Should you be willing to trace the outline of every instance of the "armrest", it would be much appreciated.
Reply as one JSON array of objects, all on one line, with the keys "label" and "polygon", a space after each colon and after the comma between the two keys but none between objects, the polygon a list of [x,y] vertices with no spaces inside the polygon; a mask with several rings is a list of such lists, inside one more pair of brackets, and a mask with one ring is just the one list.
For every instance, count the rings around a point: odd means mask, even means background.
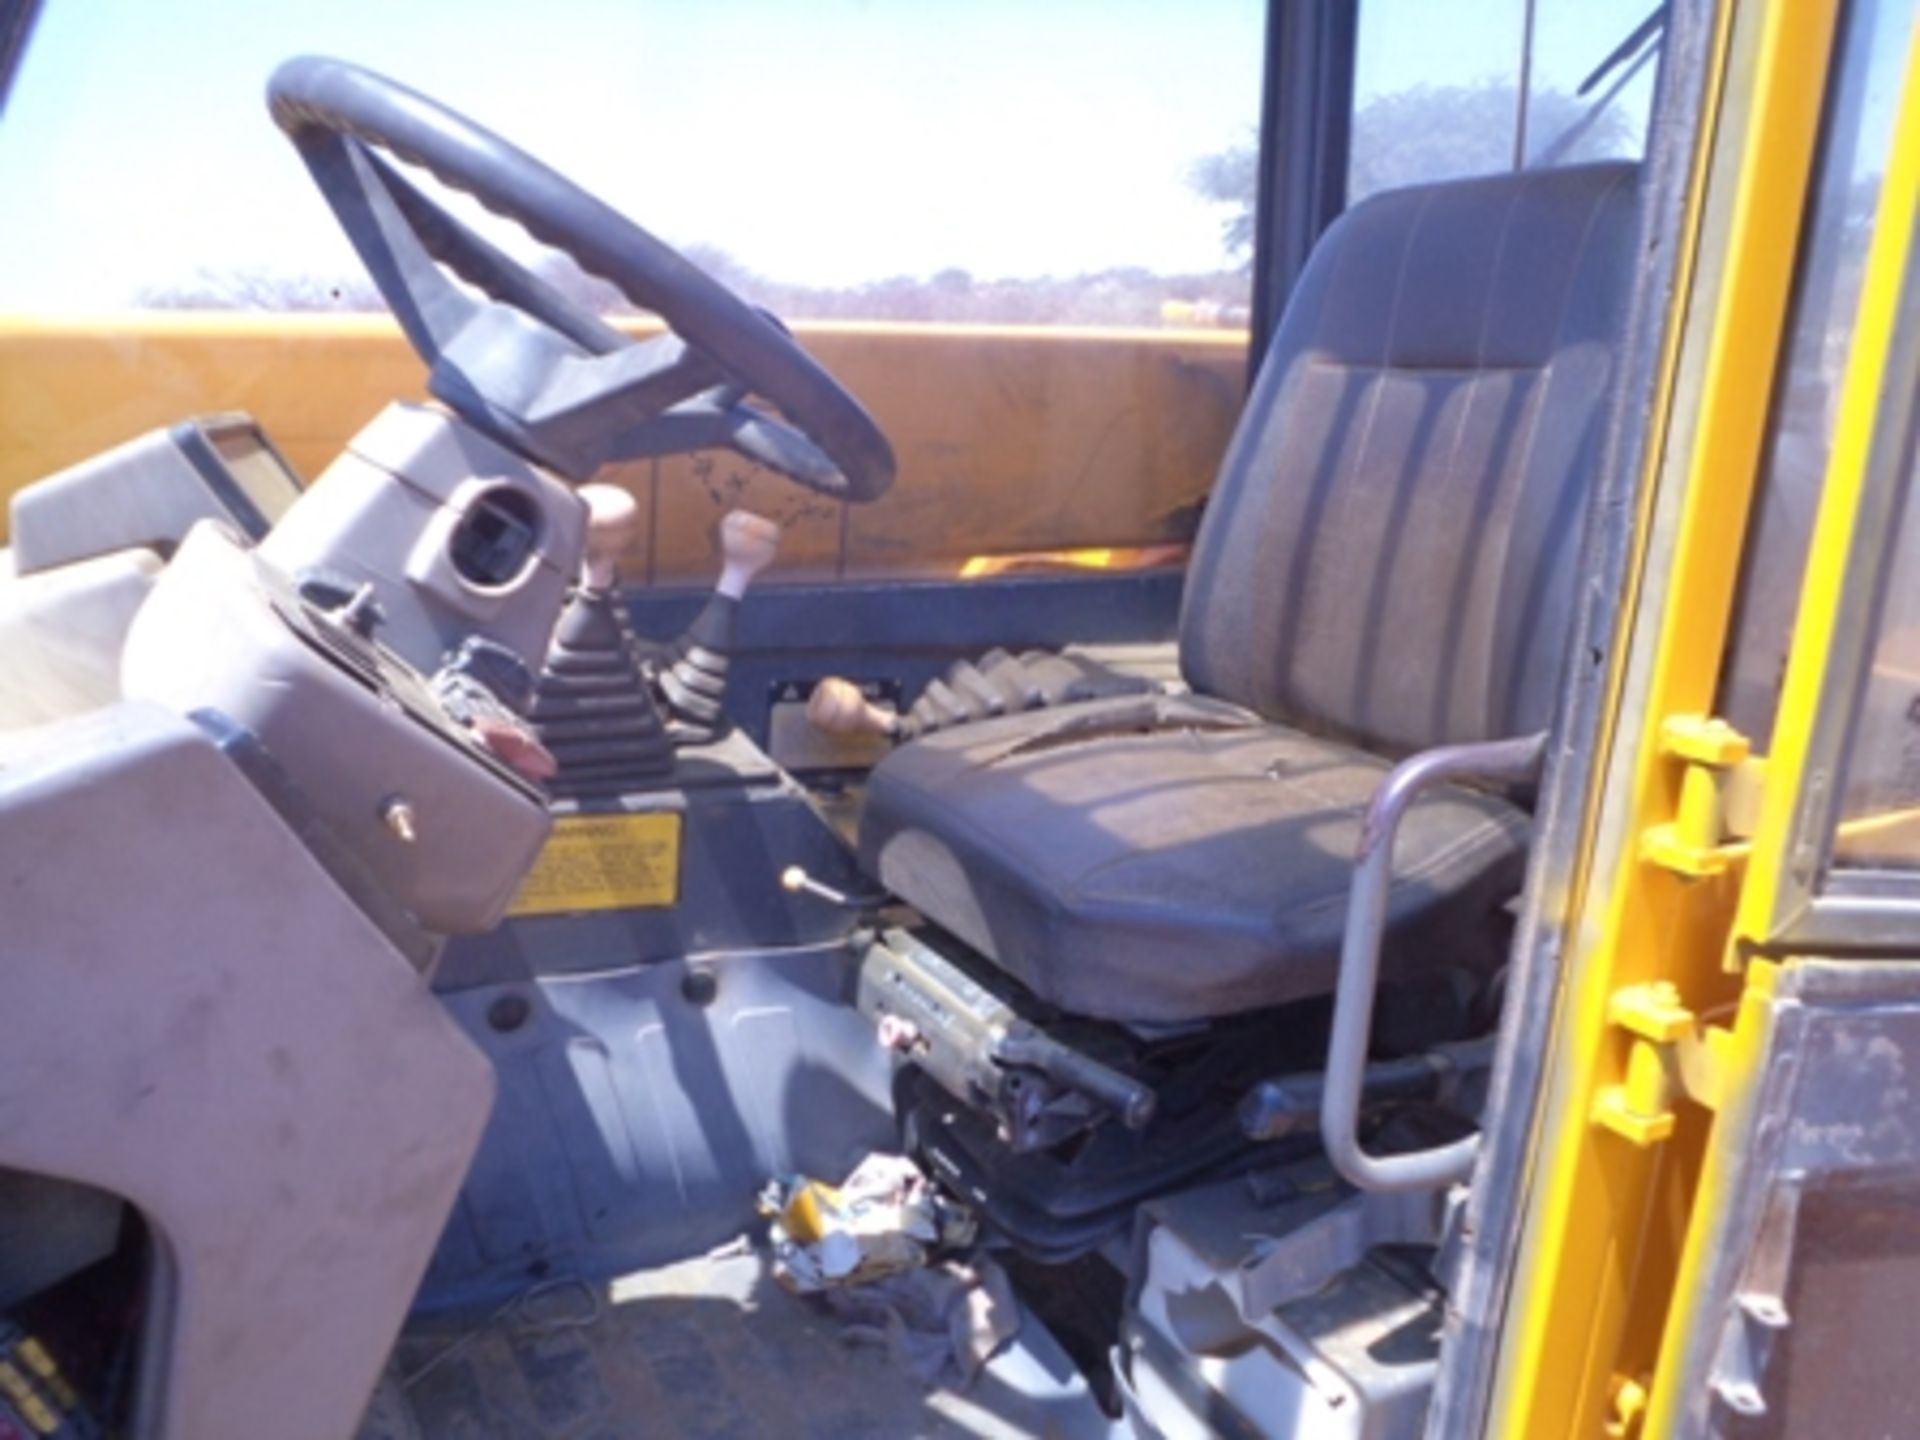
[{"label": "armrest", "polygon": [[1544,732],[1519,738],[1436,748],[1409,757],[1392,770],[1373,797],[1361,829],[1347,913],[1321,1113],[1322,1138],[1330,1160],[1343,1177],[1361,1189],[1391,1191],[1434,1188],[1466,1178],[1474,1163],[1480,1138],[1475,1134],[1438,1148],[1384,1157],[1372,1156],[1360,1147],[1356,1125],[1365,1078],[1394,841],[1401,821],[1414,800],[1428,788],[1461,780],[1523,782],[1538,776],[1548,737]]}]

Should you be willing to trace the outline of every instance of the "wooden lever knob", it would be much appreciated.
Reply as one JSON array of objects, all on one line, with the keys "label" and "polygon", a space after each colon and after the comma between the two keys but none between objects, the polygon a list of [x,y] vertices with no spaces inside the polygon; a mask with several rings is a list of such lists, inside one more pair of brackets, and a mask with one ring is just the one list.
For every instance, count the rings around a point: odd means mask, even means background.
[{"label": "wooden lever knob", "polygon": [[816,728],[831,734],[878,734],[892,737],[898,733],[899,716],[868,699],[855,684],[841,677],[828,677],[817,683],[808,701],[807,718]]},{"label": "wooden lever knob", "polygon": [[738,600],[752,581],[776,556],[782,529],[776,521],[744,510],[736,510],[728,513],[721,521],[719,536],[724,565],[721,577],[716,589]]},{"label": "wooden lever knob", "polygon": [[609,484],[588,484],[579,487],[578,493],[588,508],[585,563],[587,584],[597,589],[612,589],[617,582],[619,560],[638,532],[639,514],[637,502],[627,490]]}]

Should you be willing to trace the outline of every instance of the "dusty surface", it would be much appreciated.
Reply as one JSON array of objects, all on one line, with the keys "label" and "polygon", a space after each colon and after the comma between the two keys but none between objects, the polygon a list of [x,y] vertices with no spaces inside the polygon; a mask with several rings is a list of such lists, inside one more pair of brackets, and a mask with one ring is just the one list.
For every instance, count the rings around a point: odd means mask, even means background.
[{"label": "dusty surface", "polygon": [[839,1440],[898,1440],[902,1437],[1006,1437],[1053,1433],[1055,1428],[989,1370],[965,1395],[926,1386],[876,1349],[851,1346],[832,1317],[775,1286],[752,1254],[694,1260],[624,1278],[594,1292],[572,1282],[549,1284],[492,1315],[410,1325],[361,1434],[361,1440],[621,1440],[631,1437],[686,1437],[690,1440],[752,1440],[760,1436]]}]

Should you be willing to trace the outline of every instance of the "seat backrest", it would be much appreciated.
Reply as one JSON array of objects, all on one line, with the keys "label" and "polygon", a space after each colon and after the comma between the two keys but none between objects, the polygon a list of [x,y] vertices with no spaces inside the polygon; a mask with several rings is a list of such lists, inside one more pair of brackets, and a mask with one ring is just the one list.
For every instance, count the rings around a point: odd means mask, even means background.
[{"label": "seat backrest", "polygon": [[1254,386],[1200,529],[1183,600],[1180,661],[1189,684],[1277,719],[1386,754],[1531,732],[1547,725],[1564,663],[1579,538],[1600,444],[1635,243],[1637,166],[1610,163],[1452,182],[1377,195],[1344,214],[1320,241],[1291,299]]}]

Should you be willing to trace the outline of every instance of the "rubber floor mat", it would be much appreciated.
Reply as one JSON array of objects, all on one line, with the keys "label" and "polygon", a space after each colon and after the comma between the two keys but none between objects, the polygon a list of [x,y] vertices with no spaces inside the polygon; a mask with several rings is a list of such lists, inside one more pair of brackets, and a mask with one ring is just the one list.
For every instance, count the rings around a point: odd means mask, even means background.
[{"label": "rubber floor mat", "polygon": [[589,1288],[581,1281],[543,1282],[487,1316],[415,1319],[405,1330],[361,1432],[360,1440],[624,1440],[630,1437],[685,1437],[689,1440],[790,1440],[887,1440],[1076,1435],[1102,1428],[1077,1374],[1051,1377],[1059,1392],[1034,1395],[1032,1356],[992,1365],[965,1394],[927,1386],[876,1349],[849,1345],[831,1315],[774,1284],[758,1255],[740,1253],[681,1262]]}]

